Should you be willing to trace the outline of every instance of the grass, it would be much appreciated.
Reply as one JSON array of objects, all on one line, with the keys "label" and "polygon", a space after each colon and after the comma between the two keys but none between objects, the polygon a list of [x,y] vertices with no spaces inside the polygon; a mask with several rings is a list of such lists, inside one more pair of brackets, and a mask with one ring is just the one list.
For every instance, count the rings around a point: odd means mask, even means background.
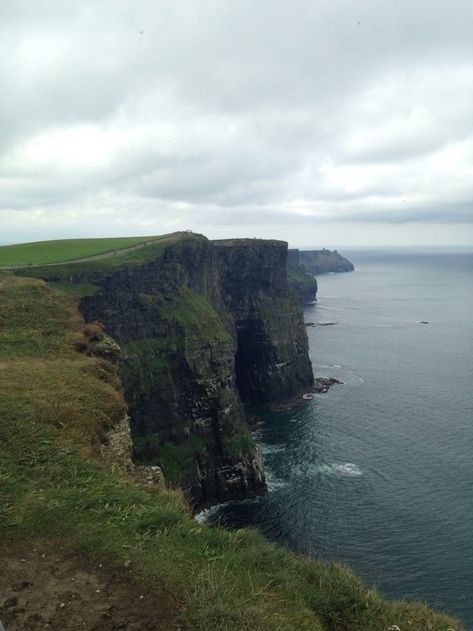
[{"label": "grass", "polygon": [[57,240],[0,246],[0,267],[18,267],[34,265],[38,266],[85,259],[92,257],[101,257],[108,258],[112,255],[117,256],[125,256],[134,251],[129,249],[138,246],[147,247],[158,241],[166,240],[187,233],[175,233],[168,235],[137,237],[105,238],[75,239]]},{"label": "grass", "polygon": [[[123,244],[119,249],[116,244],[121,239],[90,239],[68,240],[61,242],[51,241],[40,244],[33,243],[24,245],[25,251],[14,256],[8,250],[5,254],[2,251],[23,246],[6,246],[0,247],[0,266],[16,268],[18,275],[43,278],[49,280],[62,282],[69,281],[72,275],[91,273],[144,264],[154,260],[163,254],[168,246],[187,239],[203,239],[201,235],[178,232],[154,237],[136,237],[134,243]],[[58,243],[75,244],[70,251],[54,245]],[[29,249],[35,256],[25,256]],[[144,246],[129,249],[140,244]],[[94,241],[98,241],[102,244],[95,245]],[[82,252],[82,256],[77,256],[77,252]],[[15,263],[11,262],[14,257]]]},{"label": "grass", "polygon": [[380,631],[397,624],[403,631],[444,631],[463,628],[459,623],[420,604],[387,602],[341,565],[309,560],[268,542],[255,530],[228,531],[201,525],[191,518],[179,493],[172,491],[155,491],[138,486],[132,479],[109,469],[98,456],[107,429],[123,416],[125,405],[113,367],[95,358],[85,357],[74,351],[74,341],[84,328],[76,309],[77,297],[53,289],[41,281],[0,274],[0,485],[0,535],[3,542],[27,547],[46,542],[53,549],[60,544],[70,552],[97,563],[106,562],[115,568],[128,567],[136,584],[147,590],[164,589],[178,605],[178,623],[189,629],[212,631],[238,629],[272,630],[310,629],[314,631]]},{"label": "grass", "polygon": [[288,278],[290,285],[295,283],[301,286],[305,290],[315,290],[317,286],[314,276],[306,271],[306,269],[301,265],[296,267],[292,267],[288,268]]},{"label": "grass", "polygon": [[151,464],[158,464],[165,472],[166,480],[172,482],[181,479],[184,475],[189,467],[193,462],[196,454],[205,451],[207,447],[206,441],[197,436],[190,436],[181,446],[170,442],[166,442],[159,448],[159,454]]},{"label": "grass", "polygon": [[156,239],[158,237],[125,237],[121,238],[101,238],[56,240],[10,245],[0,247],[0,266],[11,266],[38,265],[84,258],[112,252],[120,249],[127,248]]},{"label": "grass", "polygon": [[231,343],[232,339],[230,335],[226,330],[218,314],[205,298],[191,289],[181,286],[174,294],[171,301],[163,306],[162,311],[165,318],[177,321],[186,333],[189,339],[200,341],[204,341],[208,340],[226,343]]}]

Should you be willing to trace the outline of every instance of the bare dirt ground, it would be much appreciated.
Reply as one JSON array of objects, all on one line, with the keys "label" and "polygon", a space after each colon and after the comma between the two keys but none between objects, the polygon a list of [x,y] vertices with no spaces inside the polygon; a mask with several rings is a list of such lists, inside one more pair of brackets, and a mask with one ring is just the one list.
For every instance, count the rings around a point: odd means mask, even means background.
[{"label": "bare dirt ground", "polygon": [[172,630],[181,628],[175,621],[175,608],[169,597],[156,591],[147,593],[132,583],[126,568],[122,571],[106,567],[104,563],[93,567],[83,559],[69,555],[62,550],[52,551],[45,548],[20,549],[16,546],[8,549],[3,544],[0,548],[0,620],[6,631],[36,631],[47,629],[51,631],[117,631],[121,630],[134,631]]}]

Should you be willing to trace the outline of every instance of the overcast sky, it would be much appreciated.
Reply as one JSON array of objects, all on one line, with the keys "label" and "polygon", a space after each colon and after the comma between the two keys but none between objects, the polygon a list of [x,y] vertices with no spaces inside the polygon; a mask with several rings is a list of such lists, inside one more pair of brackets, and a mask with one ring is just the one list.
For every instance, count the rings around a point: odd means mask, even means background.
[{"label": "overcast sky", "polygon": [[244,236],[282,238],[297,246],[448,244],[473,244],[473,0],[0,0],[0,243],[67,237],[159,234],[188,228],[211,237]]}]

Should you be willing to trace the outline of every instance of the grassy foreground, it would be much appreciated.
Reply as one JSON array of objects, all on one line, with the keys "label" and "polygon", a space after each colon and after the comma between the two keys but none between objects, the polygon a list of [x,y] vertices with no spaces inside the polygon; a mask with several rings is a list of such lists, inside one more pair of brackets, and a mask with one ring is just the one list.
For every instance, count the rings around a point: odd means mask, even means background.
[{"label": "grassy foreground", "polygon": [[0,272],[0,538],[16,548],[47,544],[51,549],[60,546],[91,561],[130,570],[136,584],[144,589],[164,591],[175,604],[175,622],[189,629],[310,629],[318,631],[375,631],[393,628],[418,631],[464,629],[459,623],[420,604],[385,601],[376,591],[369,589],[346,568],[337,564],[314,561],[293,554],[266,541],[254,530],[225,531],[196,523],[189,514],[180,494],[175,491],[155,491],[142,487],[127,476],[114,471],[99,458],[106,431],[122,418],[126,408],[113,366],[96,358],[83,356],[73,348],[84,327],[76,307],[76,297],[54,289],[42,281]]}]

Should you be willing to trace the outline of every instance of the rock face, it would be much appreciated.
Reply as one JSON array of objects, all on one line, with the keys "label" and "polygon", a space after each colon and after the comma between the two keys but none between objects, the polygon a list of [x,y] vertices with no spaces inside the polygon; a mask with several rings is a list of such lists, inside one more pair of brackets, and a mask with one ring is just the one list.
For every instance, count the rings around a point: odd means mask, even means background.
[{"label": "rock face", "polygon": [[98,292],[81,300],[81,309],[88,322],[98,321],[121,348],[121,372],[129,410],[135,462],[162,467],[166,480],[183,486],[198,506],[235,498],[250,497],[266,490],[261,456],[250,435],[242,402],[268,403],[292,397],[313,384],[312,368],[308,356],[308,344],[299,303],[289,289],[286,270],[287,244],[273,241],[242,240],[211,242],[201,235],[188,235],[167,248],[159,257],[143,264],[105,271],[71,274],[70,282],[92,282],[98,286]]},{"label": "rock face", "polygon": [[238,389],[243,402],[268,403],[291,398],[313,384],[312,369],[308,355],[308,343],[301,308],[295,296],[290,290],[286,273],[287,247],[284,241],[235,240],[213,242],[216,250],[224,305],[233,317],[237,339],[237,350],[235,362]]},{"label": "rock face", "polygon": [[310,304],[316,301],[316,297],[318,288],[317,281],[313,274],[309,272],[300,260],[300,250],[292,249],[288,251],[287,265],[289,285],[295,292],[302,304]]},{"label": "rock face", "polygon": [[354,271],[354,266],[350,261],[341,255],[336,250],[332,251],[323,249],[310,251],[300,250],[289,250],[289,260],[293,260],[296,256],[300,264],[303,264],[307,271],[313,274],[318,274]]}]

